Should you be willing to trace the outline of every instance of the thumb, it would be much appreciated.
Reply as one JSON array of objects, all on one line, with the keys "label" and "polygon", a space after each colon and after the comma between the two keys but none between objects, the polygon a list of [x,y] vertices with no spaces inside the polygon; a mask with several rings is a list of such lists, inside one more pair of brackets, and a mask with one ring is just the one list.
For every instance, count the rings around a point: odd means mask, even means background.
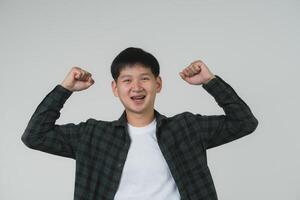
[{"label": "thumb", "polygon": [[74,74],[74,78],[77,80],[79,80],[80,76],[80,73],[75,72]]}]

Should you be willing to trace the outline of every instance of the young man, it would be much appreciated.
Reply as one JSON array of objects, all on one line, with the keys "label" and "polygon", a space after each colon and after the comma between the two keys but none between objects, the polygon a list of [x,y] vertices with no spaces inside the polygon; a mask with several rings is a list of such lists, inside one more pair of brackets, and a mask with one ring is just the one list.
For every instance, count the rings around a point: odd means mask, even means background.
[{"label": "young man", "polygon": [[225,115],[216,115],[208,116],[184,112],[171,117],[166,117],[154,109],[156,93],[159,93],[162,87],[162,81],[159,75],[159,64],[153,55],[139,48],[130,47],[122,51],[112,62],[111,71],[113,77],[112,88],[114,95],[120,99],[125,109],[121,117],[114,121],[103,121],[90,118],[86,121],[76,125],[72,123],[61,125],[54,124],[60,115],[60,111],[66,101],[74,91],[80,91],[88,88],[95,83],[90,73],[78,67],[73,67],[62,83],[57,85],[42,101],[32,116],[22,137],[22,141],[30,148],[57,155],[76,159],[76,176],[74,196],[74,200],[180,200],[216,200],[217,196],[213,182],[207,163],[206,150],[235,140],[251,133],[256,129],[258,122],[247,105],[237,94],[230,85],[218,76],[213,74],[202,61],[197,60],[182,70],[179,74],[182,79],[192,85],[201,85],[216,101],[224,110]]}]

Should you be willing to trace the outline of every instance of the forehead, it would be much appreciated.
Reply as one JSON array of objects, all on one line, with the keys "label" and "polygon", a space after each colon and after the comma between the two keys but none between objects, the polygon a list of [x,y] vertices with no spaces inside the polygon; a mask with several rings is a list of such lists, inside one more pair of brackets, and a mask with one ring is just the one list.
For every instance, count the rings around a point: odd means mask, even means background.
[{"label": "forehead", "polygon": [[143,65],[139,64],[135,64],[131,66],[127,66],[120,71],[119,79],[120,78],[130,76],[135,76],[148,75],[153,76],[153,74],[150,68],[144,67]]}]

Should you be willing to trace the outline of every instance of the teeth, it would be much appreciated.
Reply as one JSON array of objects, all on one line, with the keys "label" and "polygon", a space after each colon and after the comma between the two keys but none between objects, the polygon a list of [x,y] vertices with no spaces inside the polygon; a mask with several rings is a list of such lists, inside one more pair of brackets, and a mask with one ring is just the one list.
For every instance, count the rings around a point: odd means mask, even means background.
[{"label": "teeth", "polygon": [[136,97],[130,97],[135,100],[135,99],[140,100],[140,99],[144,99],[145,96],[140,96]]}]

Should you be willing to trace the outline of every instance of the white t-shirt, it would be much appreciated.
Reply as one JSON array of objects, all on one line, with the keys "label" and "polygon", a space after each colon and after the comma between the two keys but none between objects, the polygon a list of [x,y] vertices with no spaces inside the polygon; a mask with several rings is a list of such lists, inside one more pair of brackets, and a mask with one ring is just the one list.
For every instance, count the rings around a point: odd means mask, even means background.
[{"label": "white t-shirt", "polygon": [[180,195],[175,182],[170,172],[167,164],[157,142],[156,133],[156,120],[154,119],[151,123],[144,127],[135,127],[129,124],[128,125],[128,131],[131,139],[131,143],[122,174],[119,187],[114,199],[117,200],[180,200]]}]

